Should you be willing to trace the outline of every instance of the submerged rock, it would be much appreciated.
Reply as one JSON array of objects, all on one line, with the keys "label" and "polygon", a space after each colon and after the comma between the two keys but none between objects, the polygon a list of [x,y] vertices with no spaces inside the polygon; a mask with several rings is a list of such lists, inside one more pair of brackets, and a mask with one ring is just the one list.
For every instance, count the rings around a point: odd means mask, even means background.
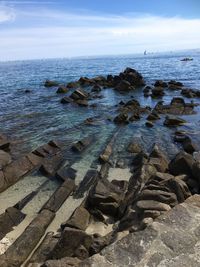
[{"label": "submerged rock", "polygon": [[171,116],[166,116],[164,123],[164,125],[169,127],[178,126],[185,124],[186,122],[185,120],[177,117]]}]

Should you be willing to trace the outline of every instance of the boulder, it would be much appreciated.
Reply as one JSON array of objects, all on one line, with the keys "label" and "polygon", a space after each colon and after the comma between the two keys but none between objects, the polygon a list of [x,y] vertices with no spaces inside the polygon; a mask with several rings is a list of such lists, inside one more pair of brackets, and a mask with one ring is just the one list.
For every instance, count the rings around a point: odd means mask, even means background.
[{"label": "boulder", "polygon": [[68,92],[68,88],[62,85],[57,89],[56,93],[59,94],[67,93]]},{"label": "boulder", "polygon": [[76,104],[78,104],[80,106],[87,107],[88,105],[88,101],[87,100],[83,100],[79,99],[80,100],[76,100]]},{"label": "boulder", "polygon": [[165,88],[168,87],[168,84],[165,82],[161,80],[157,80],[154,85],[156,87],[161,87]]},{"label": "boulder", "polygon": [[82,89],[77,89],[71,94],[70,98],[71,98],[75,101],[80,100],[84,100],[88,98],[89,96],[87,92],[86,92]]},{"label": "boulder", "polygon": [[154,125],[152,122],[147,120],[145,124],[147,127],[152,128]]},{"label": "boulder", "polygon": [[52,177],[55,176],[56,172],[63,161],[63,156],[60,154],[58,154],[54,156],[53,157],[44,159],[40,168],[40,172],[44,175],[48,177]]},{"label": "boulder", "polygon": [[97,85],[94,85],[91,91],[96,93],[97,92],[101,92],[101,86],[100,86],[96,84]]},{"label": "boulder", "polygon": [[62,167],[56,172],[56,178],[57,176],[60,180],[65,181],[68,179],[70,179],[74,180],[76,176],[76,172],[77,172],[76,170],[70,167],[66,166]]},{"label": "boulder", "polygon": [[[76,257],[65,257],[63,258],[62,258],[58,260],[49,260],[45,262],[42,266],[40,265],[40,267],[74,267],[78,267],[81,261],[81,260]],[[39,266],[29,266],[32,267],[39,267]]]},{"label": "boulder", "polygon": [[63,104],[66,104],[73,103],[73,100],[69,97],[66,96],[62,98],[60,102]]},{"label": "boulder", "polygon": [[139,200],[138,202],[137,200],[136,206],[138,209],[143,210],[151,210],[164,211],[168,211],[172,208],[169,205],[158,201],[152,200]]},{"label": "boulder", "polygon": [[[159,146],[155,144],[149,157],[150,157],[149,160],[150,164],[154,165],[158,171],[162,172],[166,172],[168,168],[169,161],[167,157],[164,153],[160,148]],[[156,159],[158,160],[155,160]]]},{"label": "boulder", "polygon": [[77,249],[81,246],[83,246],[88,252],[93,240],[92,236],[89,235],[84,232],[84,231],[77,229],[65,227],[65,228],[62,232],[61,236],[52,253],[51,254],[51,258],[54,259],[60,259],[66,257],[71,257],[75,256],[75,253]]},{"label": "boulder", "polygon": [[189,154],[181,151],[172,159],[169,165],[169,172],[174,175],[178,175],[185,174],[191,176],[192,174],[193,165],[195,161],[194,161],[193,157]]},{"label": "boulder", "polygon": [[100,162],[104,163],[108,162],[112,153],[112,145],[110,144],[108,144],[103,152],[103,153],[100,154],[99,158]]},{"label": "boulder", "polygon": [[79,152],[82,152],[84,150],[92,143],[93,139],[92,137],[86,137],[74,144],[73,143],[72,149],[73,151],[81,153]]},{"label": "boulder", "polygon": [[163,88],[164,87],[154,87],[152,90],[152,97],[161,97],[165,94]]},{"label": "boulder", "polygon": [[119,84],[115,87],[115,90],[124,92],[125,90],[125,92],[131,90],[135,88],[132,88],[131,84],[127,81],[125,80],[121,80]]},{"label": "boulder", "polygon": [[70,89],[72,88],[75,88],[79,86],[79,83],[77,82],[70,82],[65,86]]},{"label": "boulder", "polygon": [[117,124],[127,124],[128,122],[128,114],[126,113],[121,113],[114,118],[114,122]]},{"label": "boulder", "polygon": [[50,198],[42,208],[41,210],[48,210],[55,213],[56,212],[57,212],[60,207],[61,207],[64,202],[70,195],[73,191],[75,187],[75,183],[74,180],[68,179],[53,193],[53,194]]},{"label": "boulder", "polygon": [[128,147],[127,150],[128,152],[133,153],[138,153],[142,152],[142,148],[141,145],[135,142],[131,142]]},{"label": "boulder", "polygon": [[55,87],[59,85],[60,84],[56,81],[46,80],[44,86],[47,87]]},{"label": "boulder", "polygon": [[62,223],[61,228],[62,229],[66,228],[64,227],[69,227],[74,228],[85,231],[89,224],[90,218],[90,214],[83,206],[79,206],[74,212],[70,218],[64,223]]},{"label": "boulder", "polygon": [[96,82],[94,80],[86,77],[81,77],[78,81],[78,83],[82,86],[90,86],[94,84]]},{"label": "boulder", "polygon": [[9,154],[3,150],[0,150],[0,170],[10,163],[11,162],[11,158],[10,154]]},{"label": "boulder", "polygon": [[192,154],[196,151],[198,151],[198,149],[196,145],[196,143],[195,145],[189,137],[187,138],[183,141],[183,147],[184,151],[190,154]]},{"label": "boulder", "polygon": [[200,161],[197,161],[193,163],[192,168],[192,172],[193,176],[199,184],[200,186]]},{"label": "boulder", "polygon": [[164,123],[165,126],[171,127],[176,126],[180,126],[186,123],[187,122],[183,119],[177,117],[171,116],[166,116]]}]

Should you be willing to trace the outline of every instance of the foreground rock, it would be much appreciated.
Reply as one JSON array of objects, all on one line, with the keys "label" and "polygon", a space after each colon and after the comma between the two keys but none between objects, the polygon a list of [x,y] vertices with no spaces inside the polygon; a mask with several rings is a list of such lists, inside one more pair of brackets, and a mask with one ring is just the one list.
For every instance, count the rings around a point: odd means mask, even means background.
[{"label": "foreground rock", "polygon": [[121,240],[107,247],[99,254],[93,256],[87,260],[83,261],[80,265],[82,267],[87,266],[109,267],[114,266],[119,267],[130,266],[134,267],[156,266],[175,267],[186,266],[195,267],[200,266],[200,259],[198,245],[199,238],[200,210],[200,196],[196,195],[190,198],[183,203],[177,206],[157,219],[144,230],[136,233],[130,234]]}]

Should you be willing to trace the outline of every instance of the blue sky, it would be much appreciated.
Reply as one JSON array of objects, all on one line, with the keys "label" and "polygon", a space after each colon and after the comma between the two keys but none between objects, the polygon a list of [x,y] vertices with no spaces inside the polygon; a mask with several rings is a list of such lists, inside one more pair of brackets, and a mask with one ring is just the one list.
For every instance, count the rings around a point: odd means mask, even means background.
[{"label": "blue sky", "polygon": [[8,60],[83,56],[141,53],[146,49],[152,52],[168,51],[182,49],[187,49],[200,48],[200,0],[122,0],[56,0],[24,0],[0,1],[0,60]]}]

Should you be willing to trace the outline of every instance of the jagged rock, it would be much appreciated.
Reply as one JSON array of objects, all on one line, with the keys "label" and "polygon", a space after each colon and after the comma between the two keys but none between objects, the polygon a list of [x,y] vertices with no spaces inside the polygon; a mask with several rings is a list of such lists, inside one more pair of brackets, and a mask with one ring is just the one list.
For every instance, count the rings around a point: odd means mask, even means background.
[{"label": "jagged rock", "polygon": [[79,206],[74,212],[70,218],[64,224],[63,222],[61,228],[64,229],[65,227],[69,227],[74,228],[85,231],[88,226],[90,218],[90,214],[89,213],[83,206]]},{"label": "jagged rock", "polygon": [[75,101],[80,100],[84,100],[88,98],[89,96],[87,92],[86,92],[82,89],[77,89],[71,94],[70,98],[71,98]]},{"label": "jagged rock", "polygon": [[173,175],[177,175],[186,174],[190,176],[192,175],[192,167],[194,163],[194,159],[193,158],[190,154],[180,151],[170,163],[169,166],[169,170]]},{"label": "jagged rock", "polygon": [[97,254],[86,260],[81,263],[79,267],[89,267],[93,266],[104,267],[118,266],[119,267],[130,266],[135,267],[156,266],[175,267],[186,266],[195,267],[199,266],[200,259],[198,247],[199,238],[200,210],[199,205],[200,197],[197,195],[191,197],[183,203],[175,207],[158,218],[143,231],[136,232],[128,235],[119,241],[116,242],[102,250],[101,254]]},{"label": "jagged rock", "polygon": [[104,163],[108,162],[110,157],[112,153],[112,148],[111,144],[108,144],[103,152],[99,157],[99,160]]},{"label": "jagged rock", "polygon": [[44,234],[46,229],[55,216],[55,214],[48,210],[42,210],[36,217],[27,227],[24,231],[7,250],[4,255],[0,256],[0,264],[2,259],[4,263],[0,266],[6,267],[17,266],[21,266],[22,264],[26,259],[38,243],[41,238]]},{"label": "jagged rock", "polygon": [[55,87],[59,85],[59,83],[55,81],[47,80],[46,79],[44,86],[47,87]]},{"label": "jagged rock", "polygon": [[83,246],[88,252],[93,240],[92,236],[91,236],[87,234],[83,231],[77,229],[71,228],[66,227],[63,231],[60,238],[51,255],[51,258],[54,259],[60,259],[66,257],[71,257],[75,256],[75,253],[77,249],[81,246]]},{"label": "jagged rock", "polygon": [[10,142],[6,136],[0,133],[0,148],[1,150],[5,150],[9,149],[10,143]]},{"label": "jagged rock", "polygon": [[183,147],[184,151],[190,154],[192,154],[196,151],[198,150],[196,144],[195,145],[189,137],[187,139],[186,137],[184,141],[183,142]]},{"label": "jagged rock", "polygon": [[164,211],[168,211],[172,208],[167,204],[165,204],[161,202],[152,200],[139,200],[141,201],[137,201],[136,206],[138,209],[145,210],[153,210]]},{"label": "jagged rock", "polygon": [[11,158],[10,154],[9,154],[6,152],[2,150],[0,150],[0,170],[11,162]]},{"label": "jagged rock", "polygon": [[171,127],[176,126],[180,126],[186,123],[187,122],[183,119],[176,117],[170,116],[166,116],[164,123],[165,126]]},{"label": "jagged rock", "polygon": [[43,207],[42,210],[48,210],[53,212],[57,212],[58,210],[64,202],[67,199],[74,189],[75,188],[75,184],[74,180],[68,179],[67,180],[61,184],[61,185],[54,193]]},{"label": "jagged rock", "polygon": [[68,92],[68,88],[66,88],[66,87],[61,85],[57,90],[56,93],[60,94],[67,93]]},{"label": "jagged rock", "polygon": [[145,125],[150,128],[151,128],[155,125],[150,121],[146,121]]},{"label": "jagged rock", "polygon": [[91,137],[86,137],[74,144],[73,143],[72,150],[73,150],[77,152],[81,152],[87,148],[91,143],[93,140],[93,138]]},{"label": "jagged rock", "polygon": [[128,123],[128,114],[126,113],[121,113],[114,118],[114,122],[117,124],[123,124],[126,123],[124,124]]},{"label": "jagged rock", "polygon": [[164,87],[162,88],[168,87],[168,84],[165,82],[161,80],[157,80],[154,85],[156,87]]},{"label": "jagged rock", "polygon": [[[164,153],[159,147],[159,146],[155,144],[150,155],[149,163],[155,166],[157,170],[161,172],[165,172],[167,171],[169,162],[166,155]],[[154,160],[157,159],[156,161]]]},{"label": "jagged rock", "polygon": [[135,142],[131,142],[128,147],[127,150],[128,152],[133,153],[138,153],[142,152],[142,147],[140,146],[141,145]]}]

